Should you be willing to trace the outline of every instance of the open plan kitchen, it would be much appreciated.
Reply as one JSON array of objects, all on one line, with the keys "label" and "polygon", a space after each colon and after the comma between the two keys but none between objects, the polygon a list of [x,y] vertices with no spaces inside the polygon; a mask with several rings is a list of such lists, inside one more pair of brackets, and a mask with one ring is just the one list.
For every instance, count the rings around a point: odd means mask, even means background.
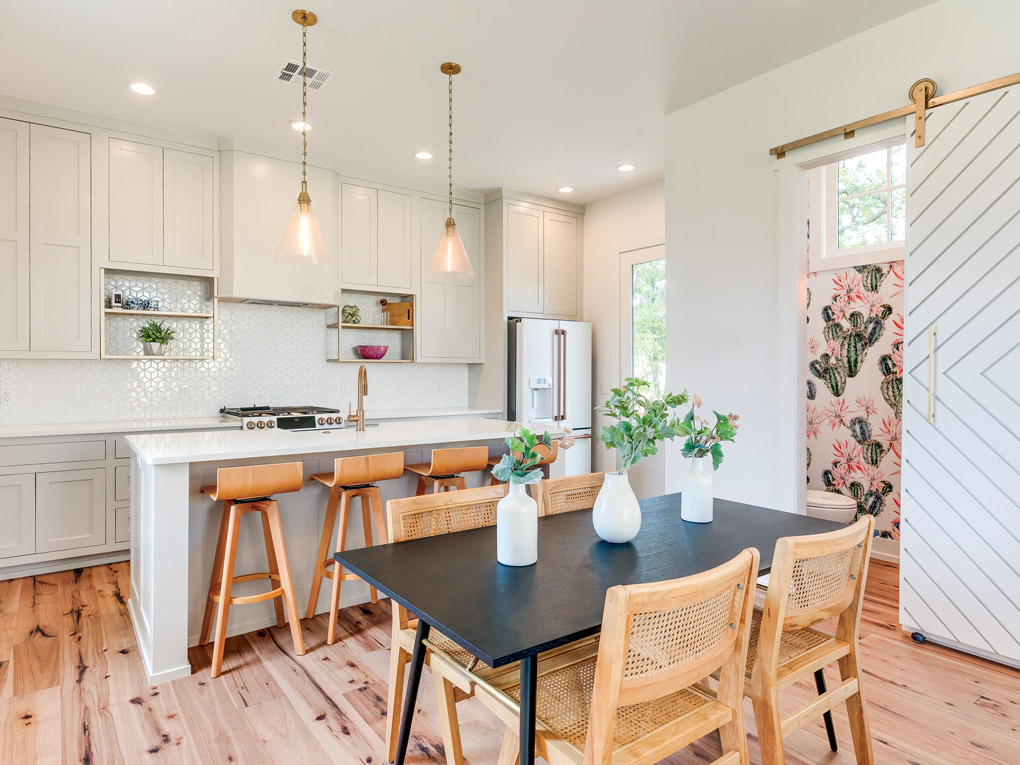
[{"label": "open plan kitchen", "polygon": [[1012,765],[1020,760],[1020,353],[1020,153],[1020,81],[1014,49],[1020,9],[1012,0],[768,0],[736,6],[693,2],[334,2],[311,8],[242,0],[0,4],[0,427],[0,763],[261,763],[589,765],[616,763]]}]

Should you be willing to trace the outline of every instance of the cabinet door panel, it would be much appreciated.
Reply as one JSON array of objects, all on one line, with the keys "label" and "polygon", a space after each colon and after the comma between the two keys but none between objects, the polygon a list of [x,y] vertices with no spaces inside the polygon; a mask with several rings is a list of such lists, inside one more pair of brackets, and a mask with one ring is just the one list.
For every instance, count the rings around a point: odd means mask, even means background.
[{"label": "cabinet door panel", "polygon": [[341,280],[343,284],[374,285],[378,284],[378,242],[377,237],[378,215],[378,197],[375,189],[348,184],[341,184]]},{"label": "cabinet door panel", "polygon": [[508,203],[506,214],[506,256],[505,260],[507,292],[506,298],[508,310],[512,312],[541,313],[543,308],[542,273],[543,215],[542,211]]},{"label": "cabinet door panel", "polygon": [[411,232],[411,197],[405,194],[379,190],[378,195],[377,274],[379,287],[411,290],[413,286]]},{"label": "cabinet door panel", "polygon": [[30,130],[30,318],[30,347],[32,351],[71,352],[88,352],[91,348],[91,308],[90,135],[82,133],[33,124]]},{"label": "cabinet door panel", "polygon": [[95,469],[36,473],[36,552],[47,552],[101,545],[106,542],[106,470],[102,468]]},{"label": "cabinet door panel", "polygon": [[0,559],[35,553],[35,477],[32,473],[0,476]]},{"label": "cabinet door panel", "polygon": [[163,148],[117,139],[109,139],[109,260],[116,262],[160,265],[164,263],[163,243]]},{"label": "cabinet door panel", "polygon": [[475,270],[474,276],[468,279],[456,279],[452,282],[454,291],[453,338],[453,358],[481,361],[484,326],[482,307],[482,289],[484,260],[482,254],[480,220],[481,212],[476,208],[454,205],[455,220],[467,253]]},{"label": "cabinet door panel", "polygon": [[577,243],[578,220],[574,217],[545,211],[543,225],[543,313],[564,316],[576,316],[578,311],[578,250]]},{"label": "cabinet door panel", "polygon": [[0,351],[29,350],[29,272],[30,268],[29,229],[29,123],[0,118]]},{"label": "cabinet door panel", "polygon": [[418,308],[418,315],[415,319],[416,331],[419,335],[421,357],[435,359],[453,357],[452,321],[453,315],[451,279],[445,278],[431,278],[428,273],[432,258],[447,216],[447,205],[437,200],[423,198],[421,202],[420,231],[421,297]]},{"label": "cabinet door panel", "polygon": [[163,261],[165,265],[201,270],[214,270],[213,216],[213,157],[167,149],[163,156]]}]

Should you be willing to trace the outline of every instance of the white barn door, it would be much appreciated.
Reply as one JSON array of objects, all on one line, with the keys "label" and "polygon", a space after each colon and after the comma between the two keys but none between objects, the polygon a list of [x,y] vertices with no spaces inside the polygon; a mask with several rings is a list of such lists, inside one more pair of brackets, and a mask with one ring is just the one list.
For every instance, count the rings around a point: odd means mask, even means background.
[{"label": "white barn door", "polygon": [[[939,641],[1020,666],[1020,88],[996,91],[932,110],[928,116],[926,146],[909,148],[904,399],[903,487],[900,610],[901,625]],[[935,383],[929,392],[929,374]]]}]

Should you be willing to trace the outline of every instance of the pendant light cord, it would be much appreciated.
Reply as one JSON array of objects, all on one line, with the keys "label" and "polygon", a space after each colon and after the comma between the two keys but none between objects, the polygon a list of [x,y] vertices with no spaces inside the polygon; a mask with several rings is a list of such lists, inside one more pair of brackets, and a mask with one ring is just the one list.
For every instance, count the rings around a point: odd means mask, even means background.
[{"label": "pendant light cord", "polygon": [[453,151],[453,74],[448,74],[448,128],[449,132],[448,137],[448,191],[449,195],[448,208],[448,217],[452,219],[453,198],[452,175]]},{"label": "pendant light cord", "polygon": [[302,193],[307,193],[306,169],[307,147],[307,121],[306,117],[307,101],[307,89],[306,68],[307,52],[307,23],[302,23],[302,132],[302,141],[303,145],[302,154],[302,181],[301,185]]}]

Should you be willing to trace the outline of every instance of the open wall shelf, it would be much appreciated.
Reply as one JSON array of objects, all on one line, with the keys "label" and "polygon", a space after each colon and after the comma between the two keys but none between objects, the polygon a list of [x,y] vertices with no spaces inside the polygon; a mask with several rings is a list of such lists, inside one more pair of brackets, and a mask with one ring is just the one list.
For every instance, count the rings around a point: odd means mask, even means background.
[{"label": "open wall shelf", "polygon": [[[378,291],[343,289],[341,293],[341,307],[327,311],[327,327],[329,331],[327,342],[327,360],[338,363],[414,363],[416,341],[414,322],[416,307],[414,294],[397,294],[383,290]],[[410,303],[412,323],[408,325],[387,323],[387,314],[380,305],[381,298],[392,304]],[[381,359],[362,359],[356,348],[360,345],[388,345],[386,355]],[[354,305],[359,309],[363,321],[359,323],[341,322],[342,305]]]}]

